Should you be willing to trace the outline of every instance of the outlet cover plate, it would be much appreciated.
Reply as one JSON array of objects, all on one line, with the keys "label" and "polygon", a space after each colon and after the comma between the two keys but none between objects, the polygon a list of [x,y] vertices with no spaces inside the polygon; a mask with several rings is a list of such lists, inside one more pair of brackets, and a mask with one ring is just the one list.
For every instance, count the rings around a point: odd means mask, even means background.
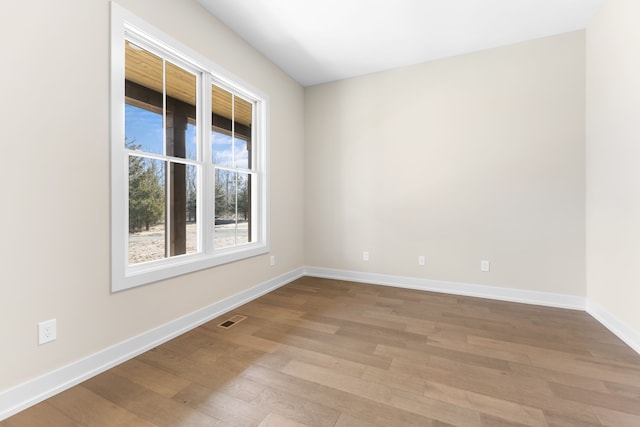
[{"label": "outlet cover plate", "polygon": [[38,344],[44,344],[50,342],[56,339],[57,334],[56,327],[56,319],[52,319],[38,323]]}]

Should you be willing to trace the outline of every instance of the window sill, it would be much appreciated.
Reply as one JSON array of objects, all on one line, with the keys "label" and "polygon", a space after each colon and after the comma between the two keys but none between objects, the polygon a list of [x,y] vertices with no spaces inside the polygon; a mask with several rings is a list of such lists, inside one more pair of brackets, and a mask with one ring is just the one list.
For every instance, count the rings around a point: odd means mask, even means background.
[{"label": "window sill", "polygon": [[198,271],[238,261],[265,254],[269,252],[269,247],[265,244],[251,244],[240,247],[235,247],[218,251],[214,254],[198,254],[186,255],[140,264],[132,267],[128,267],[123,271],[112,271],[112,292],[117,292]]}]

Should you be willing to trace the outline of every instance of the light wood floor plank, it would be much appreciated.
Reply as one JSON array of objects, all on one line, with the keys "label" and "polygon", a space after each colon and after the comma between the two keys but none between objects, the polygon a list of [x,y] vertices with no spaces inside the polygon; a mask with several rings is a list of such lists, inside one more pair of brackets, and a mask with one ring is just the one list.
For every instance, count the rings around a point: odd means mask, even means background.
[{"label": "light wood floor plank", "polygon": [[259,425],[258,427],[311,427],[314,425],[304,424],[286,418],[276,414],[268,414],[265,418]]},{"label": "light wood floor plank", "polygon": [[502,399],[496,398],[482,394],[437,383],[427,383],[425,390],[424,395],[430,398],[477,411],[483,414],[489,415],[513,422],[517,422],[528,426],[543,427],[547,425],[544,414],[542,410],[515,403]]},{"label": "light wood floor plank", "polygon": [[138,360],[134,359],[126,363],[122,364],[112,369],[110,372],[148,389],[162,396],[171,397],[191,383],[183,378],[146,364]]},{"label": "light wood floor plank", "polygon": [[360,419],[375,425],[384,426],[400,425],[405,426],[430,426],[435,425],[431,419],[413,413],[380,403],[333,388],[285,374],[278,371],[274,371],[264,368],[255,366],[246,370],[242,375],[261,383],[267,383],[272,387],[294,393],[307,399],[315,401],[329,407],[335,408],[355,418]]},{"label": "light wood floor plank", "polygon": [[42,425],[44,419],[45,420],[48,427],[74,427],[80,425],[53,406],[48,402],[45,401],[34,406],[0,423],[4,427],[32,427]]},{"label": "light wood floor plank", "polygon": [[83,386],[94,393],[148,422],[160,427],[170,427],[174,426],[185,427],[194,427],[206,425],[216,426],[220,424],[220,420],[194,409],[181,404],[169,398],[162,396],[143,386],[134,383],[111,372],[107,372],[85,382]]},{"label": "light wood floor plank", "polygon": [[271,411],[272,415],[278,415],[290,420],[298,422],[302,424],[321,427],[330,427],[334,426],[341,413],[337,410],[301,397],[289,392],[267,387],[250,403]]},{"label": "light wood floor plank", "polygon": [[432,399],[426,398],[414,393],[409,393],[381,384],[374,383],[338,374],[326,369],[313,366],[296,361],[292,361],[283,371],[284,373],[332,388],[340,390],[353,395],[360,396],[378,403],[387,404],[423,416],[457,425],[476,426],[480,425],[478,413],[444,403],[438,404]]},{"label": "light wood floor plank", "polygon": [[[133,413],[94,393],[82,385],[72,388],[51,398],[47,402],[49,403],[74,421],[77,425],[92,427],[131,426],[151,427],[153,424],[139,417]],[[46,425],[47,419],[41,421],[40,425]]]},{"label": "light wood floor plank", "polygon": [[212,417],[223,421],[230,425],[245,427],[257,426],[263,421],[268,414],[264,409],[222,392],[215,390],[193,383],[175,396],[174,399],[191,408],[204,413]]}]

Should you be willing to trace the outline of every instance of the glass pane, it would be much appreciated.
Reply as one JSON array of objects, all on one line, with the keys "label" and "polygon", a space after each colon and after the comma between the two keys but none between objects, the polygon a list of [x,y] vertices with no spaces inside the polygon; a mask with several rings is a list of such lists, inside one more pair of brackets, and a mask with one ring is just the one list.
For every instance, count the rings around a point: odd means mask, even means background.
[{"label": "glass pane", "polygon": [[162,116],[163,102],[162,98],[163,88],[163,59],[127,41],[125,46],[125,143],[127,147],[150,153],[163,154],[163,120]]},{"label": "glass pane", "polygon": [[130,149],[143,151],[149,153],[162,154],[163,132],[162,115],[157,113],[153,112],[127,104],[125,107],[125,146]]},{"label": "glass pane", "polygon": [[188,123],[187,127],[186,140],[186,158],[193,160],[198,160],[197,139],[197,128],[194,120],[193,123]]},{"label": "glass pane", "polygon": [[214,248],[220,248],[234,246],[236,243],[236,173],[231,171],[216,169],[215,178],[215,219]]},{"label": "glass pane", "polygon": [[195,140],[189,150],[188,125],[191,123],[195,128],[196,124],[196,76],[189,72],[167,61],[166,66],[166,111],[167,122],[166,133],[166,154],[173,157],[196,159]]},{"label": "glass pane", "polygon": [[127,41],[125,45],[125,79],[150,89],[158,93],[163,93],[163,59],[131,42]]},{"label": "glass pane", "polygon": [[251,136],[252,114],[252,109],[253,105],[249,102],[236,96],[234,99],[234,116],[235,120],[234,129],[234,157],[235,167],[247,169],[251,168]]},{"label": "glass pane", "polygon": [[[173,162],[170,162],[169,185],[169,230],[169,244],[170,256],[175,256],[189,253],[193,253],[197,251],[196,247],[189,248],[189,231],[195,232],[197,227],[196,223],[197,183],[197,171],[196,166]],[[195,237],[191,236],[193,242]]]},{"label": "glass pane", "polygon": [[237,168],[250,169],[250,161],[249,144],[247,140],[242,139],[238,138],[237,134],[233,141],[234,145],[234,155],[235,167]]},{"label": "glass pane", "polygon": [[247,243],[251,241],[250,237],[251,233],[251,195],[250,174],[239,173],[237,180],[237,226],[236,243],[238,244]]},{"label": "glass pane", "polygon": [[187,227],[186,238],[186,253],[190,254],[198,252],[198,241],[197,237],[199,232],[197,221],[197,206],[198,184],[198,167],[194,165],[187,165],[186,175],[187,179],[186,218]]},{"label": "glass pane", "polygon": [[211,124],[212,134],[212,162],[219,165],[232,167],[233,163],[232,125],[233,115],[233,95],[229,92],[213,84],[212,89],[212,120]]},{"label": "glass pane", "polygon": [[165,258],[166,254],[165,235],[165,174],[165,162],[131,155],[129,161],[129,228],[128,257],[129,264],[135,264]]},{"label": "glass pane", "polygon": [[231,136],[225,133],[219,132],[214,130],[212,133],[212,146],[213,150],[212,155],[212,163],[223,166],[231,166],[233,162],[233,145]]}]

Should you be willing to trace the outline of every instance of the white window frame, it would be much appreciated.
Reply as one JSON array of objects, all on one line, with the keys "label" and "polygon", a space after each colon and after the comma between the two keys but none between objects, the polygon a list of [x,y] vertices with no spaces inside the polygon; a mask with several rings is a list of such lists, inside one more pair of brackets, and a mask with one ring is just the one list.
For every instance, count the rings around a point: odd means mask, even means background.
[{"label": "white window frame", "polygon": [[[268,97],[264,94],[196,52],[162,32],[112,1],[111,6],[111,196],[111,248],[112,252],[111,291],[115,292],[208,268],[264,254],[269,252],[268,185]],[[125,71],[125,36],[161,51],[164,57],[176,59],[190,68],[202,72],[198,87],[198,148],[202,171],[199,175],[198,208],[197,214],[199,251],[194,254],[186,254],[134,265],[128,264],[128,151],[124,146]],[[214,166],[211,160],[211,84],[220,86],[253,103],[252,138],[252,168],[255,172],[256,182],[252,184],[252,242],[221,249],[214,248]]]}]

